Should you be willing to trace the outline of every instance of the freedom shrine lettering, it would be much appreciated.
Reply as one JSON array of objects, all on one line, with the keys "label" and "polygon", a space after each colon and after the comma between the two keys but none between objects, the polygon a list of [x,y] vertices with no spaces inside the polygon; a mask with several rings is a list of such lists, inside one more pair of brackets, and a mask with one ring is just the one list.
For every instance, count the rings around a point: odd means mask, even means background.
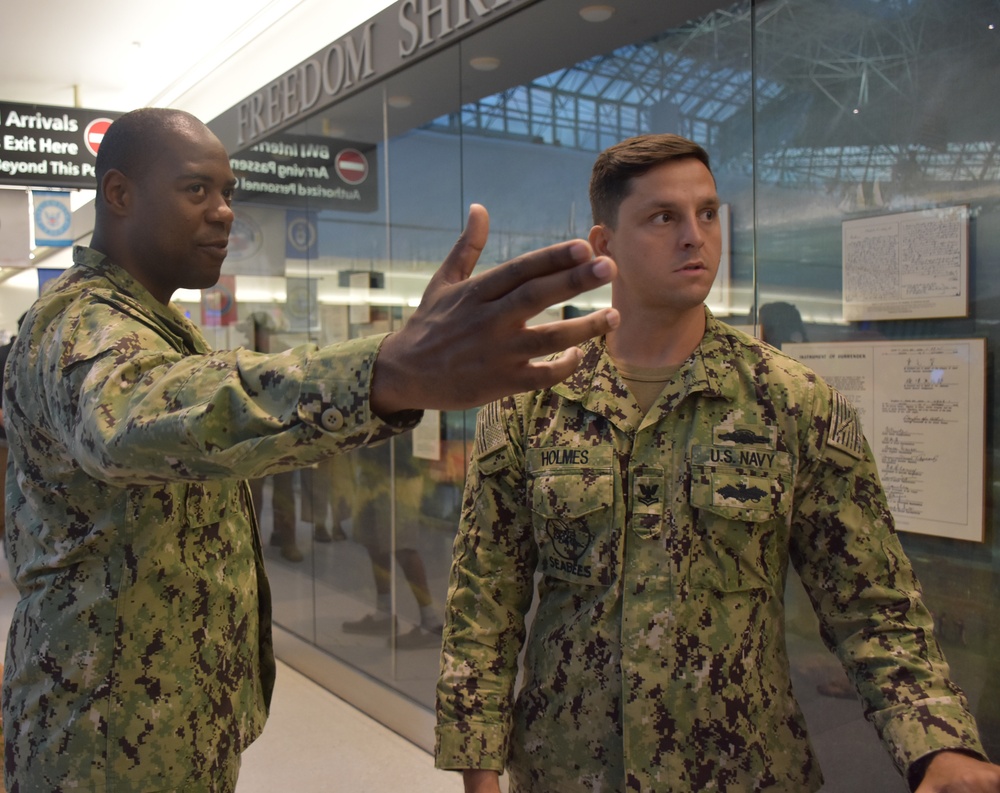
[{"label": "freedom shrine lettering", "polygon": [[513,8],[531,0],[401,0],[352,32],[342,37],[247,98],[209,125],[230,151],[241,149],[287,127],[317,110],[404,65],[408,59],[424,55],[477,27],[498,11]]}]

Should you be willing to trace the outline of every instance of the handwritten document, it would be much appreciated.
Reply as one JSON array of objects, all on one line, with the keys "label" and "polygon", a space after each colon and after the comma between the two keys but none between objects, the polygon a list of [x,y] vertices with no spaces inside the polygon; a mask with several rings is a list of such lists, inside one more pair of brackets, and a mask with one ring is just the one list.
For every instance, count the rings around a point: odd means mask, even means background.
[{"label": "handwritten document", "polygon": [[420,422],[412,431],[413,447],[413,457],[431,460],[441,460],[441,410],[425,410],[423,417]]},{"label": "handwritten document", "polygon": [[843,269],[843,313],[846,320],[870,320],[908,317],[915,318],[967,316],[968,310],[968,206],[955,206],[930,210],[895,214],[844,221],[842,225]]},{"label": "handwritten document", "polygon": [[784,344],[783,350],[815,370],[852,402],[859,414],[865,435],[871,446],[890,506],[900,530],[981,542],[984,536],[985,446],[985,339],[952,339],[944,340]]}]

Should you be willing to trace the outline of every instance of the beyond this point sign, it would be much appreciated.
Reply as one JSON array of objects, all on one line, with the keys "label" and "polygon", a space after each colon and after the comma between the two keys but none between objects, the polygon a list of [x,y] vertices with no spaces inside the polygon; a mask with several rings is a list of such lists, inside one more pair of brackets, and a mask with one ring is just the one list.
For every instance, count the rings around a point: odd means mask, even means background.
[{"label": "beyond this point sign", "polygon": [[107,128],[122,113],[86,109],[0,102],[0,184],[28,187],[46,187],[96,189],[96,155]]}]

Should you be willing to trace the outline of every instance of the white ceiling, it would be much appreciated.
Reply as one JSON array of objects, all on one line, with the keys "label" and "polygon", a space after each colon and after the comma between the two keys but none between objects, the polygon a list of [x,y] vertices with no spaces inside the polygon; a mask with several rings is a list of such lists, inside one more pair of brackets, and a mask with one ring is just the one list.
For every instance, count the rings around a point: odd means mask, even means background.
[{"label": "white ceiling", "polygon": [[[35,2],[5,2],[0,19],[0,101],[123,111],[146,105],[172,106],[186,109],[208,121],[259,87],[390,5],[395,0],[172,0],[168,3],[127,0],[99,0],[87,4],[76,0],[39,0]],[[228,59],[238,50],[246,50],[238,69]]]}]

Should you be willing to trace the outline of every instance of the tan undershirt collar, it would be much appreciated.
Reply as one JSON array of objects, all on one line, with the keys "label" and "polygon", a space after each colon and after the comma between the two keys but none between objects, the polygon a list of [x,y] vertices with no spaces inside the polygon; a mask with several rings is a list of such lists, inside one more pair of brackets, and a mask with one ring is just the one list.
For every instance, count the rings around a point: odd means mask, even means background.
[{"label": "tan undershirt collar", "polygon": [[626,384],[640,406],[644,415],[648,412],[667,384],[681,368],[681,364],[648,368],[621,364],[615,360],[615,365],[622,379]]}]

